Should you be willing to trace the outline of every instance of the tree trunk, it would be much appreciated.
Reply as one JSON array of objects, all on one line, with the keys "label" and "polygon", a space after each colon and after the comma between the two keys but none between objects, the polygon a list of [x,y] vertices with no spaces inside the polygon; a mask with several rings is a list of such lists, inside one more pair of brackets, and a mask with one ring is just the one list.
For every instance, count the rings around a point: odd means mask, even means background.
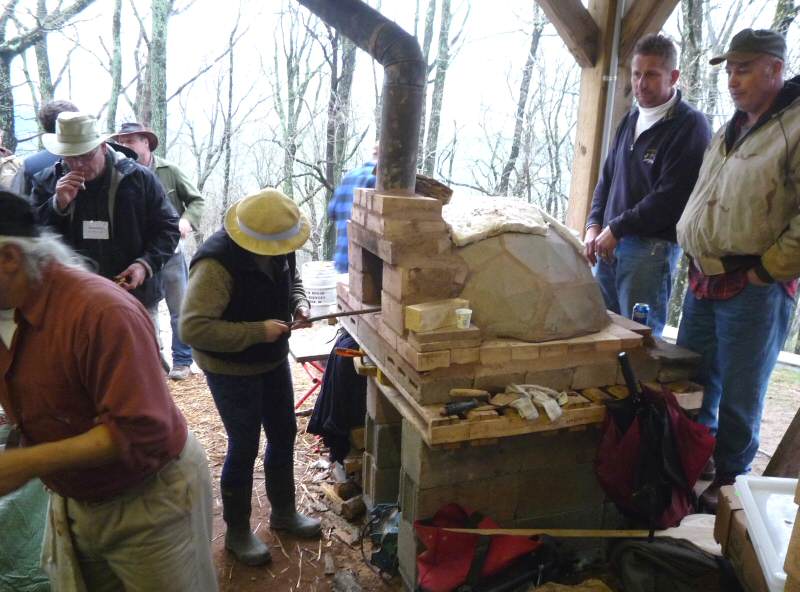
[{"label": "tree trunk", "polygon": [[231,187],[231,136],[233,112],[234,60],[234,43],[236,28],[234,28],[229,38],[229,54],[227,112],[225,119],[223,135],[224,156],[223,179],[223,207],[225,211],[232,202],[230,189]]},{"label": "tree trunk", "polygon": [[121,0],[114,0],[114,9],[112,19],[112,39],[113,45],[112,50],[111,73],[111,91],[108,105],[107,124],[107,129],[109,133],[116,131],[116,117],[119,98],[121,91],[121,75],[122,69],[121,46]]},{"label": "tree trunk", "polygon": [[685,91],[685,98],[690,104],[698,106],[701,102],[703,95],[701,68],[701,61],[704,57],[703,36],[703,18],[704,0],[682,0],[682,16],[683,28],[681,42],[681,62],[680,67],[681,77]]},{"label": "tree trunk", "polygon": [[[47,36],[42,36],[34,45],[39,81],[40,99],[42,104],[51,101],[54,93],[49,60],[47,40]],[[37,7],[36,11],[37,19],[41,22],[44,20],[47,14],[46,0],[37,0]]]},{"label": "tree trunk", "polygon": [[40,16],[35,26],[27,30],[21,30],[16,36],[9,39],[7,35],[7,25],[9,21],[16,20],[15,12],[19,0],[7,0],[0,10],[0,125],[4,138],[4,143],[10,150],[15,151],[17,144],[14,121],[14,100],[11,84],[11,63],[15,57],[19,56],[46,37],[48,33],[59,30],[77,14],[91,4],[95,0],[77,0],[62,9],[60,6],[51,12]]},{"label": "tree trunk", "polygon": [[151,9],[152,26],[149,53],[148,66],[151,109],[152,116],[151,127],[160,140],[156,153],[160,156],[164,156],[166,152],[167,140],[167,63],[166,58],[168,27],[168,22],[173,6],[173,0],[152,0]]},{"label": "tree trunk", "polygon": [[450,57],[449,52],[450,46],[449,31],[451,19],[450,0],[442,0],[442,12],[439,35],[439,44],[436,63],[436,69],[431,104],[431,110],[426,141],[426,147],[423,171],[427,176],[433,176],[436,162],[438,137],[445,82]]},{"label": "tree trunk", "polygon": [[[325,192],[325,209],[333,196],[334,189],[340,182],[346,163],[347,142],[350,128],[350,100],[356,60],[356,46],[348,39],[337,35],[339,40],[335,46],[338,51],[331,51],[331,59],[336,61],[341,54],[341,69],[338,64],[331,66],[331,84],[328,108],[328,121],[326,149],[326,177],[328,182]],[[325,260],[332,258],[335,249],[336,235],[336,227],[327,219],[323,232],[322,256]]]},{"label": "tree trunk", "polygon": [[12,152],[16,152],[17,140],[15,134],[14,105],[13,94],[10,81],[11,77],[10,72],[10,59],[4,55],[0,55],[0,131],[2,131],[3,141],[3,145]]},{"label": "tree trunk", "polygon": [[[704,96],[703,82],[704,58],[703,35],[703,17],[706,0],[682,0],[682,18],[681,61],[680,65],[681,79],[685,94],[684,98],[690,103],[701,109]],[[688,260],[682,256],[676,269],[672,292],[667,311],[667,325],[678,326],[681,317],[684,298],[688,285]]]},{"label": "tree trunk", "polygon": [[793,0],[777,0],[774,16],[771,29],[781,32],[785,39],[789,28],[800,11],[800,6],[796,6]]},{"label": "tree trunk", "polygon": [[495,192],[499,195],[507,195],[511,173],[515,168],[517,159],[519,155],[529,91],[535,57],[544,25],[540,19],[535,19],[531,37],[531,42],[523,72],[518,100],[512,144],[508,159],[504,165],[499,186]]},{"label": "tree trunk", "polygon": [[[436,0],[428,0],[423,37],[423,42],[421,47],[423,59],[427,66],[428,75],[431,71],[433,66],[430,62],[430,49],[432,41],[436,7]],[[425,156],[425,148],[424,144],[426,124],[427,92],[427,78],[425,97],[422,103],[421,110],[419,138],[417,155],[418,159],[417,165],[419,169],[423,168]]]}]

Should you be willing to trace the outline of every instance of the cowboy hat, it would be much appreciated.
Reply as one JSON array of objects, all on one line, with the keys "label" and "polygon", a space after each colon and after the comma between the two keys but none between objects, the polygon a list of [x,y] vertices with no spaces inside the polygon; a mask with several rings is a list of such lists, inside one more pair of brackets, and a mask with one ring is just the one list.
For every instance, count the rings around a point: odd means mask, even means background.
[{"label": "cowboy hat", "polygon": [[247,251],[261,255],[278,255],[287,254],[300,248],[307,240],[310,234],[310,223],[294,202],[277,189],[266,188],[242,199],[229,207],[224,217],[224,228],[235,243]]},{"label": "cowboy hat", "polygon": [[111,138],[111,140],[115,141],[122,136],[138,134],[146,137],[148,142],[149,148],[151,152],[155,151],[159,143],[158,138],[154,132],[140,123],[136,122],[128,122],[122,124],[119,130]]},{"label": "cowboy hat", "polygon": [[63,112],[58,115],[56,122],[56,132],[43,134],[42,139],[45,148],[53,154],[66,157],[83,155],[88,153],[108,139],[109,134],[100,134],[97,127],[97,119],[92,115],[80,112]]}]

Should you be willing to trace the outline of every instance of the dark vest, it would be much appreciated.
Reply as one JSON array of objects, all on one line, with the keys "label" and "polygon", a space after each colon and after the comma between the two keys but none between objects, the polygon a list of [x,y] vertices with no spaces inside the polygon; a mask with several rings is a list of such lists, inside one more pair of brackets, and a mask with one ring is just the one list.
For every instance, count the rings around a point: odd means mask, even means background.
[{"label": "dark vest", "polygon": [[[273,257],[275,281],[259,269],[251,253],[243,249],[233,242],[224,230],[219,230],[206,240],[192,259],[190,267],[206,257],[219,261],[233,278],[233,291],[230,301],[221,318],[226,321],[236,322],[259,321],[275,319],[291,322],[290,301],[296,266],[294,253]],[[223,360],[244,364],[278,362],[289,354],[288,335],[284,335],[274,343],[259,343],[239,352],[222,352],[201,350],[204,354]]]}]

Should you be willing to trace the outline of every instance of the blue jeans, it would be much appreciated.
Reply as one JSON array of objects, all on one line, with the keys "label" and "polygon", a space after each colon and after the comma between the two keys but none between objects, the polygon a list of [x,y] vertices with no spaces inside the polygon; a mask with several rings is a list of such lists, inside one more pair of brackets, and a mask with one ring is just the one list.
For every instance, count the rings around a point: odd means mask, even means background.
[{"label": "blue jeans", "polygon": [[676,243],[660,239],[626,236],[621,239],[615,248],[613,261],[609,263],[600,259],[594,269],[595,276],[600,286],[607,309],[630,318],[635,303],[647,303],[650,307],[647,323],[652,329],[654,335],[661,336],[666,321],[668,305],[676,266],[681,253],[680,247]]},{"label": "blue jeans", "polygon": [[161,273],[165,292],[165,298],[170,315],[172,335],[172,356],[173,366],[192,366],[192,355],[191,348],[180,340],[178,327],[180,312],[188,281],[188,268],[181,248],[166,263]]},{"label": "blue jeans", "polygon": [[205,372],[207,381],[228,437],[228,446],[221,476],[221,485],[228,488],[245,487],[252,483],[253,470],[258,452],[262,425],[266,435],[267,443],[264,460],[264,467],[277,468],[292,464],[295,438],[297,430],[294,409],[294,394],[288,360],[284,360],[278,367],[268,372],[249,376],[227,375]]},{"label": "blue jeans", "polygon": [[697,299],[689,289],[685,298],[677,343],[702,355],[701,367],[696,378],[704,387],[704,398],[698,421],[710,427],[718,439],[714,455],[718,476],[733,476],[747,472],[758,449],[760,426],[764,400],[770,376],[788,332],[791,313],[794,303],[779,283],[763,287],[749,285],[739,294],[727,300]]}]

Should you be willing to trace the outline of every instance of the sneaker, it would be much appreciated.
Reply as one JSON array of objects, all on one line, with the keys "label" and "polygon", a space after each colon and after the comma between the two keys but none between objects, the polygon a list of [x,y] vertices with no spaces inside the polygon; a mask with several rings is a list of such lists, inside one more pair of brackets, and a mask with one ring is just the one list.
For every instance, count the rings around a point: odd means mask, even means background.
[{"label": "sneaker", "polygon": [[178,381],[185,380],[190,377],[191,371],[189,366],[174,366],[169,373],[168,377],[172,380]]}]

